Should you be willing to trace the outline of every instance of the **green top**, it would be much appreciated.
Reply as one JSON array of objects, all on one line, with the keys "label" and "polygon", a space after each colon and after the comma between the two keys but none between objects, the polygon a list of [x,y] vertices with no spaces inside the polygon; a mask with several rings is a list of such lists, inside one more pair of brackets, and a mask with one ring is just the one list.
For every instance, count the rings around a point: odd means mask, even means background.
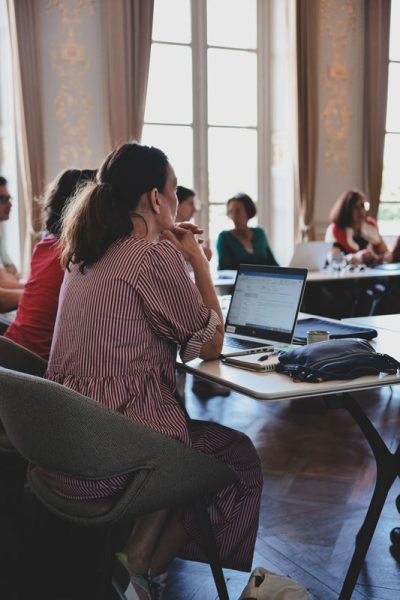
[{"label": "green top", "polygon": [[217,241],[217,252],[219,258],[218,265],[218,270],[231,269],[237,269],[240,263],[249,264],[257,264],[279,266],[269,246],[268,240],[264,230],[260,227],[251,228],[253,232],[253,252],[249,252],[231,231],[222,231],[219,235]]}]

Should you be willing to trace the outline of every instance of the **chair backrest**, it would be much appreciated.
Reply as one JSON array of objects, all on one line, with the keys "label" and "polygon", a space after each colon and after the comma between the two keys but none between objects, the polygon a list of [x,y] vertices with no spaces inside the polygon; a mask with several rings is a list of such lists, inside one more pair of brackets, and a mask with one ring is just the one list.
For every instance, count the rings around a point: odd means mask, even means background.
[{"label": "chair backrest", "polygon": [[10,339],[0,336],[0,366],[17,371],[38,376],[43,376],[47,366],[47,362],[46,360],[20,345]]},{"label": "chair backrest", "polygon": [[[151,511],[153,507],[170,506],[183,503],[200,495],[213,493],[238,479],[236,474],[227,466],[204,454],[139,424],[59,384],[36,377],[0,368],[0,417],[10,441],[27,460],[47,470],[83,479],[105,479],[124,474],[146,472],[146,485],[143,487],[143,478],[138,477],[138,490],[135,499],[142,512]],[[154,498],[146,499],[143,488],[152,489]]]}]

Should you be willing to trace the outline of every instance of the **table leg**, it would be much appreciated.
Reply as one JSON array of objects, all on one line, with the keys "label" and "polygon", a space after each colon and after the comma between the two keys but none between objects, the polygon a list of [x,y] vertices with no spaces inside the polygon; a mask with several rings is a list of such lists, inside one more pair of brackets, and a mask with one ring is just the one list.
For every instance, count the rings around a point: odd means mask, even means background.
[{"label": "table leg", "polygon": [[355,548],[338,600],[349,600],[352,594],[380,516],[389,491],[396,477],[400,475],[400,445],[395,453],[391,453],[378,432],[365,413],[351,394],[345,394],[326,403],[332,408],[343,408],[348,411],[363,433],[374,455],[377,468],[377,477],[373,495],[363,523],[356,537]]}]

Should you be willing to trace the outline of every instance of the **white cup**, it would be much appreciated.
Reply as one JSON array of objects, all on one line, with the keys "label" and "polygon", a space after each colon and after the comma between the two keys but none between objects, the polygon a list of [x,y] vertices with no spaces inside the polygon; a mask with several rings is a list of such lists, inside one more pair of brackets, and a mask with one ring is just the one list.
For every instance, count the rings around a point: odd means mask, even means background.
[{"label": "white cup", "polygon": [[330,335],[329,331],[323,330],[309,330],[311,331],[307,331],[307,344],[310,344],[318,342],[325,341],[330,339]]}]

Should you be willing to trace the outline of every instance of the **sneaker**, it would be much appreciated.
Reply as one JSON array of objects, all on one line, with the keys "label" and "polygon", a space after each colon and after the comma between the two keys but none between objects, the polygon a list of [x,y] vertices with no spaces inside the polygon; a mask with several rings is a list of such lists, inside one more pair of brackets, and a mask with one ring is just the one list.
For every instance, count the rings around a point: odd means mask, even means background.
[{"label": "sneaker", "polygon": [[115,563],[113,569],[112,585],[121,600],[154,600],[150,589],[150,581],[148,575],[130,575],[127,569],[127,559],[125,553],[117,553]]},{"label": "sneaker", "polygon": [[163,595],[166,588],[167,582],[168,573],[166,572],[154,577],[150,577],[150,588],[152,596],[152,600],[162,600]]}]

